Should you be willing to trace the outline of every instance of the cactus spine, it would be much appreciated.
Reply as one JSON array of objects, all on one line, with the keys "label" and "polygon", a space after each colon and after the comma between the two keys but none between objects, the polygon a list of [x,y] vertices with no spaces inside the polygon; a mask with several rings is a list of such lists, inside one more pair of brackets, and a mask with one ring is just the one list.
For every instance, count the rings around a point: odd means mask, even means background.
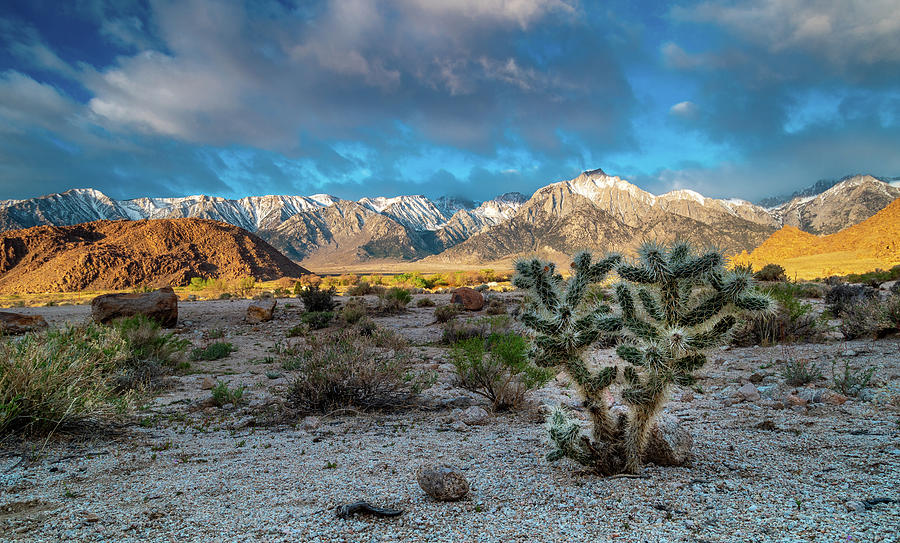
[{"label": "cactus spine", "polygon": [[[649,242],[640,247],[636,262],[625,262],[619,254],[610,254],[595,264],[589,252],[577,253],[571,265],[574,274],[565,282],[553,264],[534,259],[517,262],[514,285],[530,292],[530,302],[519,318],[533,333],[533,357],[539,366],[561,366],[569,373],[582,395],[593,426],[590,436],[582,434],[579,424],[559,409],[548,420],[549,435],[556,449],[547,456],[552,461],[568,457],[603,474],[640,473],[641,457],[656,416],[662,410],[672,384],[692,384],[694,372],[706,363],[706,350],[724,342],[736,322],[735,313],[771,311],[773,301],[755,290],[751,276],[746,271],[725,271],[722,253],[712,250],[697,254],[688,244],[677,242],[668,247]],[[625,363],[621,372],[617,365],[591,370],[584,358],[585,351],[605,333],[619,336],[617,355]],[[584,297],[590,284],[600,282],[613,270],[621,280],[614,288],[618,312],[607,305],[585,306]],[[612,385],[619,384],[621,401],[628,407],[628,414],[614,417],[609,409]]]}]

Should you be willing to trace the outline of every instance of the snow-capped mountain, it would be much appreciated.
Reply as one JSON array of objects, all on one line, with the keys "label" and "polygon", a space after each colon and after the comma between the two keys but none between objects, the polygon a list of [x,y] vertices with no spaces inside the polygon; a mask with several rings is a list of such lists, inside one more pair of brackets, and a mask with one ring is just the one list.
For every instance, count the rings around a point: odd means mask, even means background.
[{"label": "snow-capped mountain", "polygon": [[536,252],[570,251],[579,248],[628,250],[639,239],[681,237],[718,245],[731,252],[750,250],[782,225],[794,225],[813,233],[830,233],[864,220],[900,196],[900,188],[870,176],[851,176],[818,194],[799,197],[770,209],[743,200],[710,198],[685,188],[657,196],[600,169],[587,171],[573,179],[551,183],[529,196],[512,192],[478,204],[463,199],[445,197],[431,200],[421,195],[363,198],[355,202],[323,194],[307,196],[275,195],[231,199],[201,195],[173,198],[113,199],[94,189],[76,189],[37,198],[0,201],[0,231],[43,225],[68,225],[99,220],[133,220],[191,217],[219,220],[255,233],[301,264],[325,267],[357,263],[375,259],[414,260],[429,256],[451,262],[488,262]]}]

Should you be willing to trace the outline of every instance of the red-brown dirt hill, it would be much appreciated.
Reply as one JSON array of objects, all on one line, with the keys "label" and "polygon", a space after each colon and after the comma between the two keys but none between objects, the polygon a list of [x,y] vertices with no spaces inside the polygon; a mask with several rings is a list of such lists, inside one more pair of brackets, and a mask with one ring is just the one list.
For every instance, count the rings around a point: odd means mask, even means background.
[{"label": "red-brown dirt hill", "polygon": [[245,277],[268,280],[284,277],[298,277],[309,272],[286,257],[260,238],[238,227],[212,220],[189,218],[131,221],[98,221],[69,226],[42,226],[0,233],[0,294],[97,290],[116,290],[144,286],[185,286],[192,277],[210,277],[229,280]]}]

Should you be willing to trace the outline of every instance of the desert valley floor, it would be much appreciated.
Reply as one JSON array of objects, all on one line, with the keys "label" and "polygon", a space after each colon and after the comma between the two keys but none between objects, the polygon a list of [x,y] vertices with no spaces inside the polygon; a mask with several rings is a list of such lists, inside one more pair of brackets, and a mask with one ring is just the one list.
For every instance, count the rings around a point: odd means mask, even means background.
[{"label": "desert valley floor", "polygon": [[[433,323],[433,308],[412,308],[397,316],[375,318],[376,322],[407,337],[422,366],[437,372],[438,380],[413,407],[387,413],[337,413],[316,418],[285,420],[278,415],[277,392],[291,376],[267,355],[300,318],[299,302],[281,298],[273,321],[254,326],[243,322],[248,300],[181,302],[177,333],[199,345],[208,330],[221,329],[238,350],[222,361],[193,363],[190,374],[177,376],[125,425],[86,435],[53,435],[48,441],[7,437],[0,444],[0,541],[374,541],[472,542],[601,541],[671,542],[756,541],[886,542],[900,540],[900,410],[900,339],[761,348],[717,349],[702,372],[698,390],[677,389],[666,410],[682,420],[694,437],[694,465],[687,468],[645,467],[644,478],[603,478],[584,473],[571,463],[549,464],[541,411],[558,401],[578,410],[578,400],[562,375],[531,396],[531,406],[514,414],[497,414],[471,425],[461,422],[460,408],[481,404],[478,398],[454,387],[447,349],[437,344],[442,329]],[[785,406],[783,400],[792,390],[780,376],[775,361],[786,356],[811,358],[827,369],[834,358],[877,368],[865,398],[851,398],[840,406],[816,400],[825,380],[795,393],[811,400],[807,405]],[[452,503],[433,502],[417,485],[415,473],[420,464],[437,460],[462,468],[473,488],[469,499]],[[244,406],[210,407],[208,378],[248,386]],[[406,511],[398,518],[357,517],[336,519],[335,506],[361,500]],[[88,305],[21,309],[43,315],[53,327],[89,318]],[[741,399],[735,391],[749,380],[758,388],[760,398]],[[593,357],[614,357],[612,350],[600,350]],[[441,305],[450,295],[429,295]]]}]

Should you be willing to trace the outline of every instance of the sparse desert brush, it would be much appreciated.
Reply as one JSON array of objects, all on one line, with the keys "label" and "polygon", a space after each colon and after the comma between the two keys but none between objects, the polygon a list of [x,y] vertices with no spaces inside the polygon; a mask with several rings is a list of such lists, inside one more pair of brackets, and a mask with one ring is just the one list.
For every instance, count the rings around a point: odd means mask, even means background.
[{"label": "sparse desert brush", "polygon": [[442,332],[441,343],[451,345],[467,339],[476,338],[486,339],[490,334],[503,334],[510,331],[512,324],[512,320],[506,315],[484,317],[473,319],[452,319],[442,324]]},{"label": "sparse desert brush", "polygon": [[433,307],[437,304],[429,297],[425,296],[420,298],[416,302],[416,307],[421,308],[429,307]]},{"label": "sparse desert brush", "polygon": [[496,298],[492,298],[488,303],[485,312],[488,315],[505,315],[507,312],[506,304],[502,301]]},{"label": "sparse desert brush", "polygon": [[375,289],[373,287],[368,281],[362,281],[357,284],[349,288],[346,293],[349,296],[363,296],[373,294],[375,293]]},{"label": "sparse desert brush", "polygon": [[122,398],[116,392],[118,372],[130,357],[128,343],[115,328],[92,324],[26,335],[20,339],[0,341],[0,433],[16,430],[46,432],[105,417],[115,412],[116,403]]},{"label": "sparse desert brush", "polygon": [[766,265],[758,271],[753,274],[753,276],[756,280],[763,281],[786,281],[785,269],[777,264],[771,263]]},{"label": "sparse desert brush", "polygon": [[393,287],[379,294],[379,312],[386,314],[390,314],[404,311],[412,298],[409,290],[398,287]]},{"label": "sparse desert brush", "polygon": [[805,357],[798,356],[791,350],[782,346],[782,358],[776,361],[781,375],[785,382],[793,386],[802,386],[820,380],[823,376],[820,365]]},{"label": "sparse desert brush", "polygon": [[211,391],[211,399],[213,404],[219,407],[229,404],[236,405],[243,403],[243,398],[246,387],[242,385],[234,388],[229,387],[225,382],[219,381]]},{"label": "sparse desert brush", "polygon": [[226,357],[237,349],[230,342],[213,342],[206,346],[193,349],[190,356],[193,361],[212,361],[221,359]]},{"label": "sparse desert brush", "polygon": [[521,405],[528,391],[542,387],[552,378],[553,374],[549,369],[537,367],[531,363],[528,357],[528,344],[522,336],[512,333],[492,334],[485,339],[477,337],[461,341],[454,345],[451,352],[451,358],[456,371],[456,384],[460,387],[485,397],[491,402],[495,410],[505,410],[517,408]]},{"label": "sparse desert brush", "polygon": [[188,340],[176,338],[173,334],[165,332],[156,321],[141,314],[114,321],[111,326],[117,330],[126,343],[128,355],[121,365],[117,378],[118,386],[124,389],[156,386],[159,377],[186,365],[186,352],[190,344]]},{"label": "sparse desert brush", "polygon": [[319,330],[328,327],[333,321],[335,314],[333,311],[309,311],[303,313],[301,316],[302,323],[312,330]]},{"label": "sparse desert brush", "polygon": [[301,323],[294,326],[287,330],[286,334],[285,334],[287,338],[302,337],[306,335],[309,331],[309,327],[306,323]]},{"label": "sparse desert brush", "polygon": [[832,385],[835,389],[848,396],[856,396],[865,388],[869,386],[875,371],[875,367],[863,368],[855,368],[850,365],[849,361],[844,360],[842,369],[838,370],[839,363],[835,359],[831,366]]},{"label": "sparse desert brush", "polygon": [[320,312],[331,311],[335,308],[337,304],[334,297],[336,291],[334,287],[324,290],[320,289],[318,284],[309,286],[300,289],[298,293],[299,298],[303,301],[305,311],[310,312]]},{"label": "sparse desert brush", "polygon": [[442,324],[447,322],[454,318],[461,313],[462,309],[460,305],[456,304],[449,304],[436,307],[434,313],[435,321]]},{"label": "sparse desert brush", "polygon": [[825,303],[828,308],[835,317],[842,317],[846,311],[853,306],[876,297],[876,290],[868,286],[840,283],[833,286],[827,293],[825,297]]},{"label": "sparse desert brush", "polygon": [[298,413],[327,412],[343,408],[366,409],[380,409],[405,405],[424,387],[430,386],[433,381],[432,376],[415,371],[408,353],[403,349],[380,349],[372,337],[361,335],[351,328],[340,328],[311,339],[309,344],[294,357],[291,364],[285,365],[298,373],[285,392],[286,403]]},{"label": "sparse desert brush", "polygon": [[878,338],[890,333],[900,330],[900,296],[893,295],[882,301],[879,297],[860,299],[847,305],[842,311],[840,329],[846,339],[869,338]]},{"label": "sparse desert brush", "polygon": [[[521,314],[522,323],[534,332],[534,361],[542,367],[561,366],[571,376],[591,416],[591,433],[584,434],[578,421],[559,408],[550,417],[547,428],[555,448],[547,457],[552,461],[569,458],[601,474],[636,473],[641,471],[642,457],[654,420],[666,402],[671,386],[693,383],[695,371],[705,365],[707,350],[724,342],[737,321],[735,313],[760,313],[772,310],[773,301],[755,290],[752,277],[746,272],[725,271],[723,255],[716,251],[697,253],[686,243],[665,246],[649,243],[640,246],[638,262],[626,263],[615,253],[595,263],[588,252],[578,253],[572,263],[573,276],[565,282],[553,264],[535,259],[517,262],[514,285],[529,292],[532,300]],[[589,367],[583,356],[603,333],[618,333],[623,340],[615,351],[625,364],[621,372],[618,366]],[[582,303],[588,285],[601,282],[614,269],[622,281],[614,288],[620,312],[614,314],[609,306],[602,305],[587,309]],[[610,405],[611,385],[621,383],[620,399],[627,407],[628,415],[614,415]]]},{"label": "sparse desert brush", "polygon": [[731,343],[736,346],[771,345],[786,343],[804,343],[821,341],[824,330],[823,324],[815,313],[811,304],[804,302],[799,298],[813,290],[794,283],[784,282],[759,289],[769,295],[778,303],[774,312],[747,316],[736,325],[731,338]]},{"label": "sparse desert brush", "polygon": [[355,324],[363,318],[367,316],[368,309],[364,301],[360,299],[351,299],[346,302],[340,310],[340,320],[346,324]]}]

